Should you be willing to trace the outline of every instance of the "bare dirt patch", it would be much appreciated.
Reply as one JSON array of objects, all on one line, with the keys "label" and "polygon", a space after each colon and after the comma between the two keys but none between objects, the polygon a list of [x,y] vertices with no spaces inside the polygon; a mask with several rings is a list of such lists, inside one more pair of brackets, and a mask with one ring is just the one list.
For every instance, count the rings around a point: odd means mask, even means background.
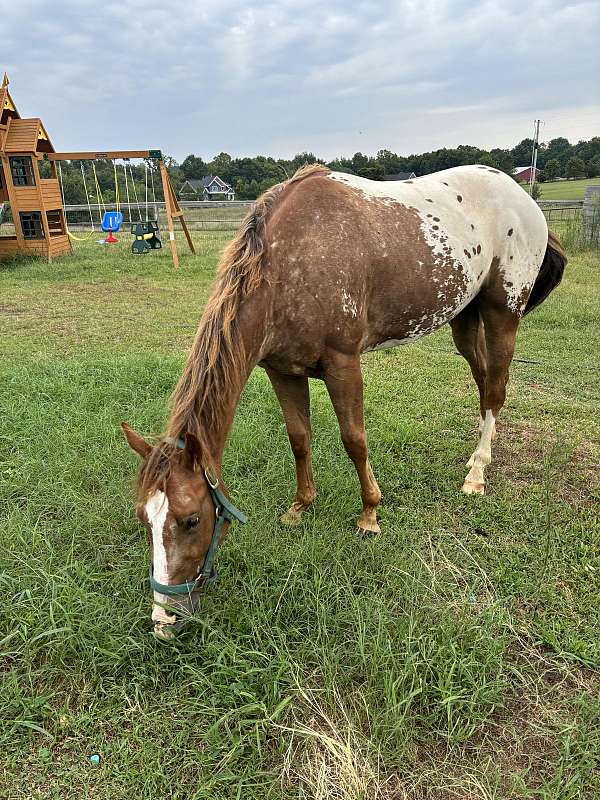
[{"label": "bare dirt patch", "polygon": [[599,447],[593,442],[581,442],[570,449],[567,442],[562,448],[556,448],[556,442],[550,441],[547,434],[529,423],[499,423],[497,437],[493,445],[492,468],[496,474],[501,474],[513,483],[517,490],[523,490],[535,484],[542,486],[547,479],[549,462],[555,477],[553,481],[553,495],[555,499],[564,501],[573,506],[588,506],[595,503],[600,489],[600,476]]}]

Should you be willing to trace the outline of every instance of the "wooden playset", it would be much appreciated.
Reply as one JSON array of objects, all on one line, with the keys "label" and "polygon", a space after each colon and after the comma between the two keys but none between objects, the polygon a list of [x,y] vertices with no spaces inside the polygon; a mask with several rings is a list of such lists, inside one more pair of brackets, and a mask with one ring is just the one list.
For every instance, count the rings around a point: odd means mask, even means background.
[{"label": "wooden playset", "polygon": [[[8,89],[9,82],[5,73],[0,92],[0,209],[6,202],[10,205],[15,234],[0,235],[0,261],[18,254],[41,256],[49,260],[61,255],[72,253],[72,248],[56,166],[56,161],[92,161],[100,159],[151,159],[158,164],[163,189],[165,209],[173,264],[176,268],[179,263],[175,237],[174,220],[179,219],[191,252],[196,252],[181,209],[177,200],[160,150],[115,151],[103,152],[56,152],[40,118],[21,119]],[[134,243],[140,253],[160,247],[156,242],[157,223],[146,222],[141,225],[148,228],[144,240],[144,230],[132,231],[136,237]],[[41,178],[39,166],[41,159],[50,162],[50,177]],[[137,234],[142,236],[141,245]]]}]

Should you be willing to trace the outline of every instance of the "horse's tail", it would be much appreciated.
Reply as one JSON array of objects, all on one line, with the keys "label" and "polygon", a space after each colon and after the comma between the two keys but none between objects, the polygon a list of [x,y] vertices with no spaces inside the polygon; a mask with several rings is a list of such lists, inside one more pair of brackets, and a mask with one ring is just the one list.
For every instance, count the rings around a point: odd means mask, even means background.
[{"label": "horse's tail", "polygon": [[528,313],[543,302],[561,281],[567,261],[566,253],[560,242],[553,232],[548,231],[548,242],[545,255],[528,300],[524,313]]}]

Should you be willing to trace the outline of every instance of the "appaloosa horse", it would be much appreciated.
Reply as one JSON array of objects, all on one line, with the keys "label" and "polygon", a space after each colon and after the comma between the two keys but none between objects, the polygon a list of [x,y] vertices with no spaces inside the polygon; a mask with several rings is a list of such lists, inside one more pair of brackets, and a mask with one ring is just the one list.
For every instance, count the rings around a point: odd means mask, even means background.
[{"label": "appaloosa horse", "polygon": [[561,279],[567,258],[536,203],[510,177],[486,166],[464,166],[404,182],[375,182],[315,165],[298,171],[291,179],[270,189],[257,201],[223,255],[218,275],[173,400],[167,436],[153,447],[124,423],[128,443],[142,457],[137,514],[147,527],[152,552],[155,632],[163,637],[172,635],[169,625],[177,619],[162,606],[193,609],[199,588],[213,576],[215,552],[233,517],[243,518],[222,492],[221,459],[242,389],[256,364],[266,370],[282,408],[296,466],[297,494],[281,521],[294,525],[317,496],[311,467],[308,377],[321,378],[326,386],[338,418],[343,444],[359,475],[363,508],[357,524],[360,532],[378,533],[376,510],[382,496],[369,463],[363,415],[361,353],[412,342],[450,322],[455,344],[470,366],[480,395],[480,436],[462,489],[467,493],[484,493],[484,467],[490,463],[495,421],[502,406],[518,324],[523,315],[543,301]]}]

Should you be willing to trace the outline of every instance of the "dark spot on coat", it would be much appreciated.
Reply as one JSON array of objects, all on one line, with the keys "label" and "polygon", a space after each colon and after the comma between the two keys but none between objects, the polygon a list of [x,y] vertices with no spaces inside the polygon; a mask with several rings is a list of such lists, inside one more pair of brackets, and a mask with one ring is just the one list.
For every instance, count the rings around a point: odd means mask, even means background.
[{"label": "dark spot on coat", "polygon": [[479,165],[476,167],[479,169],[487,169],[487,167]]},{"label": "dark spot on coat", "polygon": [[449,184],[447,182],[443,181],[442,180],[443,185],[448,186]]},{"label": "dark spot on coat", "polygon": [[433,200],[429,198],[426,198],[426,201],[432,203],[433,203]]},{"label": "dark spot on coat", "polygon": [[407,184],[411,184],[414,182],[411,180],[405,180],[407,181],[403,181]]},{"label": "dark spot on coat", "polygon": [[439,230],[439,226],[437,225],[433,225],[432,228],[434,230]]},{"label": "dark spot on coat", "polygon": [[469,251],[465,249],[464,252],[464,253],[470,260],[471,256],[471,255]]},{"label": "dark spot on coat", "polygon": [[496,174],[500,174],[498,170],[492,169],[490,167],[489,171]]},{"label": "dark spot on coat", "polygon": [[477,247],[477,254],[480,254],[481,252],[481,248],[482,250],[480,243]]},{"label": "dark spot on coat", "polygon": [[471,229],[474,230],[475,230],[475,226],[471,223]]},{"label": "dark spot on coat", "polygon": [[511,254],[510,259],[511,260],[513,260],[513,256]]},{"label": "dark spot on coat", "polygon": [[461,195],[459,195],[461,194],[457,195],[457,200],[458,202],[462,202],[462,198],[463,199]]},{"label": "dark spot on coat", "polygon": [[439,222],[440,220],[440,218],[439,218],[435,216],[434,215],[433,219],[435,222]]},{"label": "dark spot on coat", "polygon": [[429,213],[430,214],[425,215],[428,217],[426,218],[432,218],[433,215]]},{"label": "dark spot on coat", "polygon": [[507,236],[508,235],[509,237],[513,235],[513,228],[509,228]]},{"label": "dark spot on coat", "polygon": [[472,249],[473,255],[475,255],[477,251],[476,250],[475,246],[473,246]]}]

